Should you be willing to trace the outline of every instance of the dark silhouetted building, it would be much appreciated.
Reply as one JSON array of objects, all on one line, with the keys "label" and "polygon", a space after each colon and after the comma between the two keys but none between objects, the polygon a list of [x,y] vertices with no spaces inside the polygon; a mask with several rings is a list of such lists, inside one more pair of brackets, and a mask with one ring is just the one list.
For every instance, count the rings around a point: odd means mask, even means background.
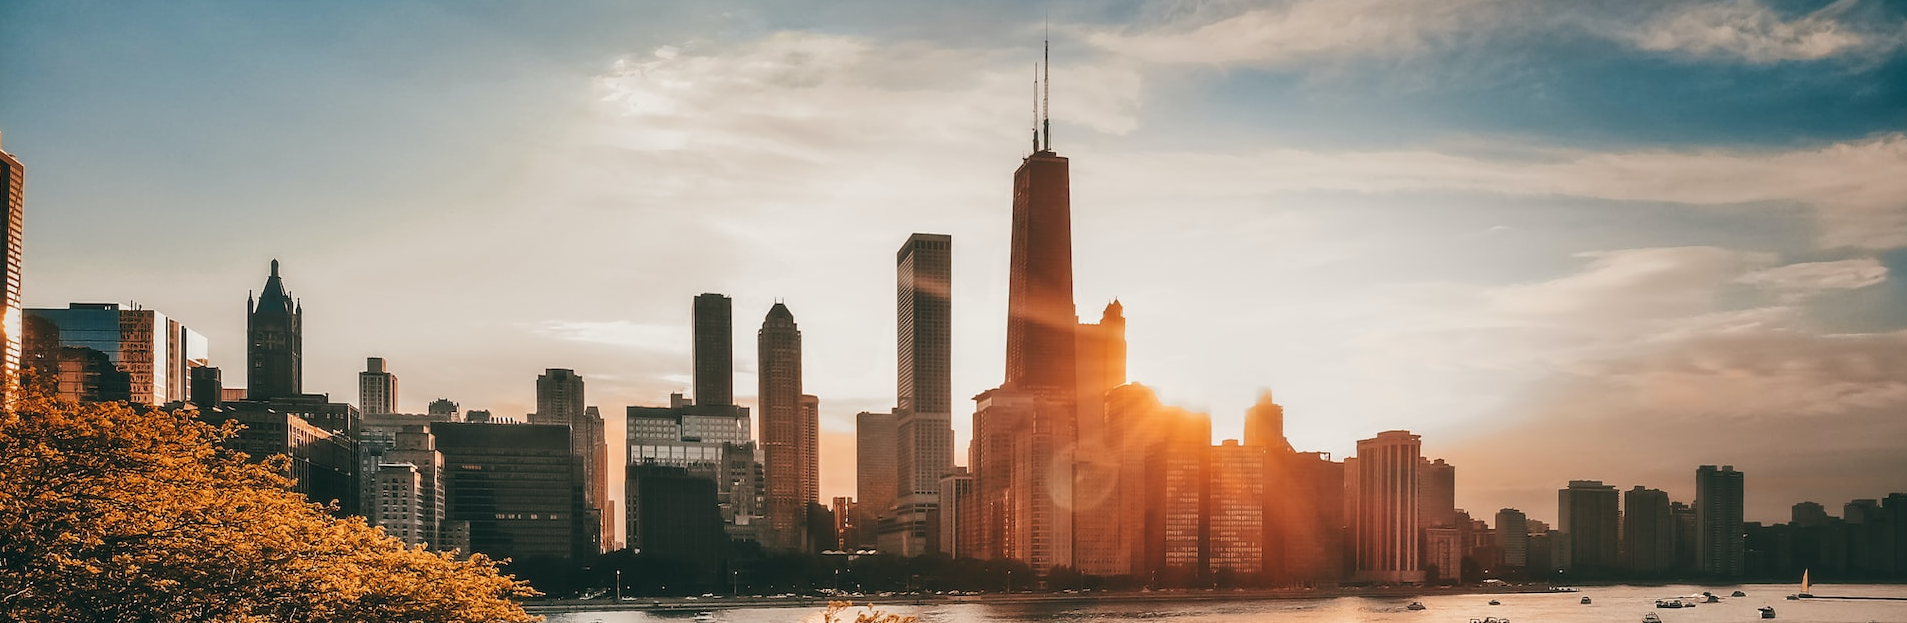
[{"label": "dark silhouetted building", "polygon": [[470,549],[496,558],[579,560],[596,550],[594,519],[584,501],[583,483],[570,450],[570,431],[559,425],[448,423],[432,423],[437,450],[443,456],[446,519],[468,523]]},{"label": "dark silhouetted building", "polygon": [[0,373],[7,379],[17,379],[21,369],[23,341],[19,333],[22,327],[21,286],[21,261],[23,253],[24,197],[24,166],[13,154],[0,149],[0,201],[4,201],[5,214],[0,224],[5,229],[0,234],[0,240],[5,243],[4,274],[0,277],[0,323]]},{"label": "dark silhouetted building", "polygon": [[1559,491],[1559,530],[1567,543],[1562,568],[1578,577],[1606,577],[1618,568],[1618,536],[1620,528],[1619,494],[1615,488],[1598,481],[1570,481],[1568,487]]},{"label": "dark silhouetted building", "polygon": [[857,524],[863,528],[857,535],[860,541],[855,544],[857,548],[871,548],[878,546],[878,534],[876,528],[881,517],[890,515],[889,511],[898,499],[897,428],[894,413],[862,412],[856,415],[856,500]]},{"label": "dark silhouetted building", "polygon": [[1532,547],[1527,516],[1516,508],[1503,508],[1498,511],[1494,518],[1496,543],[1500,550],[1504,571],[1513,576],[1521,574],[1530,567],[1529,558]]},{"label": "dark silhouetted building", "polygon": [[807,540],[805,522],[808,504],[817,503],[818,446],[818,420],[803,407],[801,336],[792,314],[784,304],[776,303],[769,311],[758,334],[759,360],[759,407],[761,414],[761,444],[767,495],[765,514],[768,524],[767,529],[761,536],[764,547],[777,550],[799,550]]},{"label": "dark silhouetted building", "polygon": [[632,465],[627,468],[625,483],[628,546],[668,569],[670,574],[689,586],[717,585],[728,543],[719,511],[716,484],[707,478],[691,474],[683,468],[652,465]]},{"label": "dark silhouetted building", "polygon": [[[598,411],[586,405],[584,378],[572,370],[551,368],[537,378],[537,411],[529,416],[530,424],[566,426],[570,431],[571,447],[584,488],[585,504],[596,518],[594,522],[599,547],[607,547],[613,539],[613,522],[607,517],[608,493],[607,452],[603,421]],[[610,534],[602,534],[606,528]]]},{"label": "dark silhouetted building", "polygon": [[360,373],[360,409],[363,415],[368,416],[396,412],[398,386],[396,376],[386,370],[385,359],[377,357],[368,357],[366,365],[366,370]]},{"label": "dark silhouetted building", "polygon": [[1430,460],[1426,458],[1418,463],[1419,498],[1418,507],[1420,528],[1437,527],[1455,527],[1456,514],[1455,499],[1455,467],[1442,459]]},{"label": "dark silhouetted building", "polygon": [[270,265],[270,273],[263,289],[255,300],[248,297],[248,387],[246,396],[248,400],[258,401],[302,395],[302,306],[289,295],[279,274],[279,262],[274,259]]},{"label": "dark silhouetted building", "polygon": [[1807,528],[1827,525],[1834,517],[1828,515],[1823,505],[1810,501],[1805,501],[1794,504],[1791,508],[1791,522],[1798,527]]},{"label": "dark silhouetted building", "polygon": [[359,425],[358,412],[354,406],[343,403],[330,403],[325,395],[303,395],[264,401],[227,401],[215,407],[200,407],[200,418],[215,425],[232,419],[246,427],[226,443],[227,447],[246,453],[254,463],[275,455],[286,455],[289,460],[284,475],[294,480],[292,490],[317,503],[337,503],[337,515],[362,514],[360,472],[356,438]]},{"label": "dark silhouetted building", "polygon": [[1673,568],[1675,552],[1675,529],[1668,493],[1638,485],[1632,489],[1623,493],[1622,538],[1621,555],[1624,569],[1633,577],[1651,577],[1666,574]]},{"label": "dark silhouetted building", "polygon": [[1718,469],[1712,465],[1699,466],[1696,475],[1696,496],[1695,509],[1697,522],[1696,547],[1700,572],[1711,576],[1730,577],[1741,576],[1744,571],[1743,512],[1743,475],[1726,464]]},{"label": "dark silhouetted building", "polygon": [[765,492],[757,445],[752,441],[748,409],[729,405],[697,405],[679,394],[672,394],[669,407],[627,407],[625,427],[629,465],[654,465],[683,468],[691,475],[706,478],[716,484],[720,513],[731,542],[757,543]]},{"label": "dark silhouetted building", "polygon": [[733,405],[733,340],[732,299],[721,294],[705,293],[694,297],[692,313],[694,402],[704,406]]},{"label": "dark silhouetted building", "polygon": [[1355,486],[1346,488],[1356,493],[1352,503],[1356,580],[1395,583],[1416,583],[1425,580],[1420,546],[1418,465],[1422,460],[1420,437],[1404,430],[1380,432],[1376,437],[1358,441],[1355,470],[1347,466],[1347,480],[1355,480]]}]

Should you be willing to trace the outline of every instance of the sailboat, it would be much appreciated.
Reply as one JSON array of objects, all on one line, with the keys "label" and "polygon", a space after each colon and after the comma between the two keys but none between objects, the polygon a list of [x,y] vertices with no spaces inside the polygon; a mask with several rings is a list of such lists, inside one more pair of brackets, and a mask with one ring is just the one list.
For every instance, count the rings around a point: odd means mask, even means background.
[{"label": "sailboat", "polygon": [[1788,600],[1797,600],[1803,598],[1809,598],[1814,596],[1810,594],[1810,589],[1809,570],[1804,569],[1803,577],[1799,594],[1788,596]]}]

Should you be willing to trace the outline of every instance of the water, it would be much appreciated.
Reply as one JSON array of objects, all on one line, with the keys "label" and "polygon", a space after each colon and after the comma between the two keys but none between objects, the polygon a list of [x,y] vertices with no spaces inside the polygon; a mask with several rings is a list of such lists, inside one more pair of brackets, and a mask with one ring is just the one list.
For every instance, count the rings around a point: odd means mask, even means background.
[{"label": "water", "polygon": [[[1491,616],[1517,623],[1637,623],[1647,612],[1656,612],[1664,623],[1711,623],[1760,621],[1758,607],[1774,606],[1778,620],[1793,623],[1907,623],[1907,601],[1785,600],[1785,596],[1797,592],[1797,585],[1725,586],[1676,585],[1656,587],[1585,587],[1579,593],[1438,595],[1409,598],[1334,597],[1243,601],[1175,601],[1164,599],[1138,602],[993,604],[973,603],[881,606],[887,612],[919,615],[921,623],[1308,623],[1467,623],[1473,618]],[[742,608],[710,610],[716,623],[820,623],[820,608]],[[551,613],[549,623],[690,623],[695,612],[621,612]],[[1907,597],[1907,585],[1815,585],[1815,594]],[[1681,609],[1654,609],[1654,600],[1698,595],[1705,590],[1722,597],[1722,602]],[[1404,609],[1414,599],[1428,608],[1417,612]],[[1738,589],[1748,596],[1735,598],[1725,596]],[[1592,605],[1579,604],[1582,596],[1592,597]],[[1486,605],[1493,598],[1503,602],[1497,606]],[[844,618],[851,623],[853,610]]]}]

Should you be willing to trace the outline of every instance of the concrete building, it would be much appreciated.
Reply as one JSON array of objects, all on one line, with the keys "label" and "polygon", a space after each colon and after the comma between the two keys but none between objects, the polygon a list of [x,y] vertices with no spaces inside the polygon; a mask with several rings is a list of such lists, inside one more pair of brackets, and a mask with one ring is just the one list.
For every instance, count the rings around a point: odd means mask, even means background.
[{"label": "concrete building", "polygon": [[192,401],[190,378],[194,369],[209,365],[209,344],[203,336],[157,311],[137,308],[125,309],[118,304],[74,303],[63,309],[29,309],[24,311],[23,365],[38,372],[60,397],[83,402],[129,402],[155,406]]},{"label": "concrete building", "polygon": [[1526,514],[1517,509],[1511,508],[1502,508],[1494,515],[1496,544],[1501,548],[1503,564],[1511,575],[1521,573],[1529,567],[1530,531]]},{"label": "concrete building", "polygon": [[584,378],[569,369],[549,368],[536,379],[537,411],[529,416],[530,424],[564,426],[569,430],[571,453],[584,486],[585,504],[593,518],[592,525],[599,548],[606,548],[614,541],[614,519],[608,516],[608,465],[604,423],[597,409],[586,405],[586,384]]},{"label": "concrete building", "polygon": [[360,400],[359,407],[363,415],[369,416],[396,412],[398,386],[396,375],[386,370],[385,359],[378,357],[368,357],[365,371],[359,373]]},{"label": "concrete building", "polygon": [[1440,459],[1434,461],[1424,458],[1418,463],[1419,500],[1418,504],[1419,514],[1418,524],[1421,528],[1436,527],[1455,527],[1456,508],[1455,503],[1455,467]]},{"label": "concrete building", "polygon": [[255,300],[248,296],[248,367],[246,400],[256,401],[302,395],[302,305],[290,296],[279,273],[279,262],[274,259],[270,265],[270,273],[264,288]]},{"label": "concrete building", "polygon": [[628,547],[669,570],[687,586],[710,586],[721,581],[722,563],[729,546],[718,509],[716,483],[681,468],[655,465],[629,465],[625,480]]},{"label": "concrete building", "polygon": [[1206,514],[1207,568],[1220,585],[1257,585],[1263,577],[1267,535],[1265,528],[1266,492],[1265,486],[1267,452],[1261,447],[1243,446],[1234,438],[1208,449],[1210,455],[1207,479]]},{"label": "concrete building", "polygon": [[1380,432],[1376,437],[1358,441],[1355,477],[1347,467],[1347,478],[1356,481],[1353,495],[1356,574],[1357,580],[1390,583],[1419,583],[1425,580],[1420,544],[1418,464],[1422,461],[1420,437],[1404,430]]},{"label": "concrete building", "polygon": [[682,468],[692,475],[708,479],[716,485],[719,514],[731,541],[757,542],[765,494],[762,471],[757,446],[751,439],[750,415],[748,409],[729,405],[697,405],[679,394],[672,394],[669,407],[628,407],[625,413],[628,465],[653,465]]},{"label": "concrete building", "polygon": [[964,508],[973,500],[974,477],[965,466],[956,466],[951,473],[942,478],[940,486],[941,498],[938,552],[957,558],[974,558],[972,535],[966,526],[967,516],[972,514]]},{"label": "concrete building", "polygon": [[1632,579],[1663,575],[1671,570],[1674,559],[1674,523],[1670,508],[1670,500],[1666,492],[1638,485],[1623,493],[1622,534],[1620,552],[1623,568]]},{"label": "concrete building", "polygon": [[808,505],[818,503],[816,476],[818,472],[818,420],[803,407],[801,334],[792,314],[784,304],[776,303],[768,312],[758,333],[759,406],[761,413],[761,447],[767,496],[765,510],[766,530],[760,534],[763,546],[772,550],[802,550],[809,541],[806,524]]},{"label": "concrete building", "polygon": [[1698,530],[1696,534],[1696,552],[1699,562],[1699,571],[1708,575],[1722,577],[1737,577],[1744,573],[1743,508],[1743,474],[1729,465],[1720,466],[1702,465],[1696,471],[1696,492],[1695,511]]}]

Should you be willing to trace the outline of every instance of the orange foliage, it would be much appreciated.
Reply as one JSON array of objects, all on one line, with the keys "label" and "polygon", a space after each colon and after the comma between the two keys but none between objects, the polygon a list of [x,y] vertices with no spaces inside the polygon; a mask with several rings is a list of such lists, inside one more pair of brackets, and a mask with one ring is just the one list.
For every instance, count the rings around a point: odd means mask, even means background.
[{"label": "orange foliage", "polygon": [[246,463],[244,455],[219,445],[238,429],[205,424],[186,413],[115,404],[80,404],[54,399],[29,389],[0,412],[0,621],[294,622],[395,621],[447,622],[525,622],[541,620],[525,613],[515,599],[536,595],[528,585],[499,573],[494,562],[478,554],[466,560],[407,546],[366,525],[361,518],[339,519],[287,489],[277,461]]}]

